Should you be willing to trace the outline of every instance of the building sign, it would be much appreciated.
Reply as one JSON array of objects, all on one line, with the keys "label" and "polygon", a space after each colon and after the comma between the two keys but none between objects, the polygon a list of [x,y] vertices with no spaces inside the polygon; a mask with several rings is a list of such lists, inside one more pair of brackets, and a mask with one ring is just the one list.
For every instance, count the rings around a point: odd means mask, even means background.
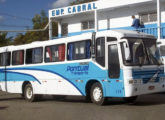
[{"label": "building sign", "polygon": [[69,6],[69,7],[62,8],[51,10],[49,12],[49,16],[52,17],[56,17],[66,15],[79,13],[84,12],[91,11],[97,9],[96,4],[95,2],[90,2],[92,3],[87,3],[73,6]]}]

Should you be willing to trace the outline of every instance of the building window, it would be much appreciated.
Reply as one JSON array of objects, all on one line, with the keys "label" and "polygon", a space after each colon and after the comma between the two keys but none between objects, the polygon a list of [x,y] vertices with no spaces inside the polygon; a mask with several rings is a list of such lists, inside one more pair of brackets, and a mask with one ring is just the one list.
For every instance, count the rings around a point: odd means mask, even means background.
[{"label": "building window", "polygon": [[61,45],[57,45],[47,46],[45,49],[45,62],[55,62],[64,61],[65,59],[65,45],[63,44]]},{"label": "building window", "polygon": [[63,23],[61,27],[62,29],[61,28],[62,32],[61,30],[62,36],[68,36],[68,23]]},{"label": "building window", "polygon": [[11,57],[11,53],[9,52],[5,52],[7,53],[0,53],[0,66],[9,66],[10,64]]},{"label": "building window", "polygon": [[150,12],[148,13],[142,13],[138,16],[140,16],[140,21],[144,23],[152,22],[156,22],[157,20],[157,13],[155,12]]},{"label": "building window", "polygon": [[19,50],[21,51],[14,51],[12,54],[12,65],[20,65],[24,64],[24,50]]},{"label": "building window", "polygon": [[26,52],[26,64],[33,64],[42,63],[43,55],[43,48],[35,48],[31,49],[27,49]]},{"label": "building window", "polygon": [[94,29],[94,21],[84,21],[80,24],[82,25],[82,30]]},{"label": "building window", "polygon": [[91,41],[89,40],[85,40],[87,41],[83,41],[71,43],[68,44],[68,60],[76,60],[85,59],[89,59],[91,56],[90,48],[91,44]]}]

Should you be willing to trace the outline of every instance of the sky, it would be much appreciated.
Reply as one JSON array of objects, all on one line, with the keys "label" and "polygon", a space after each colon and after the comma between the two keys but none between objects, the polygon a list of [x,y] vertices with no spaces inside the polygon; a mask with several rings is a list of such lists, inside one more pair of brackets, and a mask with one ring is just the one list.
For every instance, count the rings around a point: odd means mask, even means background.
[{"label": "sky", "polygon": [[[60,7],[64,7],[69,5],[70,1],[71,2],[75,0],[0,0],[0,30],[23,30],[27,28],[31,28],[32,27],[32,23],[31,19],[37,14],[40,14],[41,10],[44,10],[48,15],[48,10]],[[14,36],[17,34],[15,33],[9,33],[10,36]]]}]

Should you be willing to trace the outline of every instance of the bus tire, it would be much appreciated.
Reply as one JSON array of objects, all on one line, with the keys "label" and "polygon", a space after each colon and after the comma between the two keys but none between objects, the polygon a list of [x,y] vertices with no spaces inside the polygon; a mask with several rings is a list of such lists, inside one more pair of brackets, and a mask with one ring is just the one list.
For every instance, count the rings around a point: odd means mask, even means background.
[{"label": "bus tire", "polygon": [[100,83],[97,82],[93,84],[91,88],[90,94],[91,100],[92,102],[98,105],[104,105],[106,103],[107,97],[106,99],[103,95],[103,91],[102,87]]},{"label": "bus tire", "polygon": [[24,92],[25,101],[26,100],[29,102],[34,102],[36,97],[33,93],[33,89],[31,84],[27,84],[25,87]]},{"label": "bus tire", "polygon": [[136,102],[137,96],[132,96],[134,97],[127,97],[123,98],[124,102],[128,103],[132,103],[132,104]]}]

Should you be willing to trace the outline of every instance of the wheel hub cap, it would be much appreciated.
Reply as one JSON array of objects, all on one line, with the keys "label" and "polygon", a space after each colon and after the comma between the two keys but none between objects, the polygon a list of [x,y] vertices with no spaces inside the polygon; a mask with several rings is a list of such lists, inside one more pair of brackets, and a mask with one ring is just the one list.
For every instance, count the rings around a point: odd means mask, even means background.
[{"label": "wheel hub cap", "polygon": [[29,97],[29,100],[32,96],[33,95],[32,88],[28,87],[30,88],[27,88],[27,90],[26,95],[28,99]]},{"label": "wheel hub cap", "polygon": [[95,100],[96,101],[100,101],[102,97],[102,92],[100,88],[98,87],[96,87],[93,92],[93,96]]}]

